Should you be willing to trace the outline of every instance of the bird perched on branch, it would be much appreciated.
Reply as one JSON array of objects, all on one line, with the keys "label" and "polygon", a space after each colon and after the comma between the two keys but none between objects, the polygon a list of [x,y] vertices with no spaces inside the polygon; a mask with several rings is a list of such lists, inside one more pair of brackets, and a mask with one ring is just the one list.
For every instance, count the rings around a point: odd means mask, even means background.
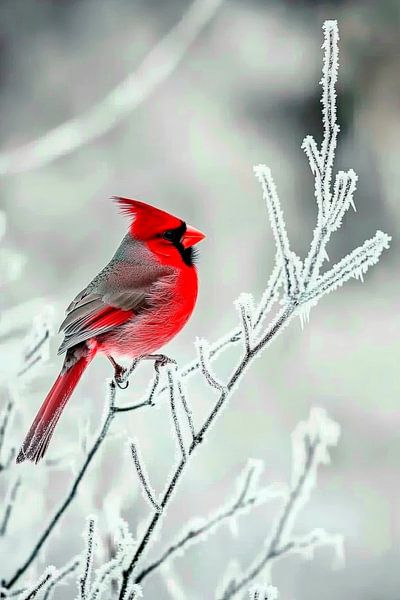
[{"label": "bird perched on branch", "polygon": [[205,237],[203,233],[188,225],[182,220],[146,203],[122,197],[114,197],[121,210],[131,218],[130,228],[110,262],[75,298],[67,308],[65,318],[60,327],[65,336],[58,353],[67,353],[60,373],[44,401],[25,439],[17,458],[17,463],[28,459],[36,463],[44,456],[61,413],[87,366],[98,352],[105,354],[114,366],[116,383],[120,383],[125,370],[116,361],[114,357],[123,356],[134,358],[153,358],[159,364],[165,357],[153,354],[176,335],[188,320],[195,306],[198,288],[194,246]]}]

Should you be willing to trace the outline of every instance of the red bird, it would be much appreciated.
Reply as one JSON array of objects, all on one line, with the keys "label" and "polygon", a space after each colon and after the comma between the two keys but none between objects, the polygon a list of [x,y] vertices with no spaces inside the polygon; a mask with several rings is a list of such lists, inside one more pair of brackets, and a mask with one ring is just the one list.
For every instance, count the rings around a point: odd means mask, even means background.
[{"label": "red bird", "polygon": [[105,354],[114,366],[117,383],[123,370],[112,357],[123,355],[134,359],[150,355],[174,337],[187,322],[195,306],[198,289],[197,271],[194,265],[195,253],[193,246],[205,237],[203,233],[188,225],[182,220],[148,204],[128,198],[115,197],[120,207],[132,220],[128,234],[124,238],[111,261],[75,298],[66,310],[66,316],[59,329],[66,335],[57,353],[66,352],[63,368],[42,405],[25,439],[17,458],[17,463],[28,459],[36,463],[44,456],[61,413],[87,366],[98,352]]}]

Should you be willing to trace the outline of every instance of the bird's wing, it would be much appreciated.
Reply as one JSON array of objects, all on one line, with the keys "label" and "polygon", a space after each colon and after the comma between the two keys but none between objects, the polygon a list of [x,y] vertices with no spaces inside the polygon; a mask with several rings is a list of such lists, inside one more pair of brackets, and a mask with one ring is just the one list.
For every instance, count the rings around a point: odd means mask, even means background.
[{"label": "bird's wing", "polygon": [[[138,267],[119,264],[116,268],[110,268],[91,282],[85,289],[76,296],[67,309],[65,318],[60,327],[60,331],[64,332],[65,337],[58,351],[59,355],[79,343],[100,335],[121,325],[149,306],[149,294],[152,285],[168,274],[165,270],[154,269],[151,271]],[[126,272],[129,271],[129,286]]]}]

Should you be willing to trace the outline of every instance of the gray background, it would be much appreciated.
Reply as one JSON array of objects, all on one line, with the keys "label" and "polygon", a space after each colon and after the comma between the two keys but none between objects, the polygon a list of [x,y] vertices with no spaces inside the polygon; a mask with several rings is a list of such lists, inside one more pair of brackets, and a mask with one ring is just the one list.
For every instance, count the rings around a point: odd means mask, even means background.
[{"label": "gray background", "polygon": [[[299,145],[308,132],[320,139],[321,25],[326,18],[337,18],[340,27],[339,120],[341,131],[336,168],[354,168],[359,176],[355,215],[351,210],[327,249],[332,263],[380,229],[393,236],[392,248],[362,283],[353,280],[318,304],[303,332],[297,319],[253,366],[194,461],[178,491],[154,548],[160,550],[190,517],[211,512],[234,490],[234,479],[250,456],[265,460],[264,482],[287,481],[290,471],[290,433],[313,405],[324,406],[343,431],[331,465],[320,470],[318,488],[297,519],[297,534],[318,526],[345,535],[346,568],[332,571],[331,550],[319,550],[312,562],[293,556],[273,567],[272,579],[284,600],[399,599],[399,471],[400,431],[398,367],[399,345],[397,232],[399,219],[400,83],[399,2],[392,0],[378,2],[264,2],[226,1],[170,78],[129,116],[101,138],[39,169],[1,177],[0,198],[9,223],[2,246],[26,258],[21,276],[1,289],[2,309],[38,296],[54,306],[59,321],[65,305],[109,259],[128,226],[108,198],[116,193],[142,199],[177,214],[207,233],[199,263],[200,291],[196,312],[184,332],[165,349],[182,364],[194,355],[193,339],[198,335],[213,340],[236,324],[233,301],[242,290],[260,296],[273,264],[274,248],[259,185],[252,174],[252,165],[263,162],[271,167],[286,214],[292,246],[302,255],[307,251],[315,220],[313,178]],[[16,148],[92,106],[130,73],[154,44],[177,21],[188,5],[187,1],[79,0],[5,0],[1,1],[0,134],[2,151]],[[161,490],[175,458],[167,406],[131,415],[114,426],[116,433],[97,458],[74,507],[69,511],[43,557],[43,563],[61,565],[81,548],[85,514],[98,511],[104,535],[113,528],[118,510],[129,520],[134,534],[147,513],[128,454],[126,438],[137,437],[155,488]],[[278,505],[277,501],[241,520],[237,539],[225,528],[173,564],[187,598],[211,598],[231,558],[247,566],[266,538]],[[69,468],[48,471],[27,465],[24,485],[5,548],[5,576],[24,555],[68,486]],[[92,432],[102,414],[105,377],[112,375],[106,359],[95,361],[67,409],[49,452],[54,459],[65,452],[79,465],[78,434],[89,416]],[[49,362],[32,381],[13,383],[22,414],[15,423],[15,439],[20,439],[60,367],[54,339]],[[19,337],[0,346],[2,390],[16,369]],[[191,385],[191,400],[198,423],[212,404],[212,394],[202,386]],[[145,598],[171,598],[163,577],[153,576],[147,582]],[[129,401],[140,397],[151,370],[147,366],[121,399]],[[233,351],[218,362],[217,373],[227,376],[237,355]],[[56,598],[71,598],[72,591],[60,590]]]}]

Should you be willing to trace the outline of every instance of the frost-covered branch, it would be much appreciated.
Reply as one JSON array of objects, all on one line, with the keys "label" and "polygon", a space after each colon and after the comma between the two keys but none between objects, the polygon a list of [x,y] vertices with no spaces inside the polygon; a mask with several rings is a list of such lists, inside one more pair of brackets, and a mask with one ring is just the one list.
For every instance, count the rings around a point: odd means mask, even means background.
[{"label": "frost-covered branch", "polygon": [[[94,565],[96,548],[98,544],[99,533],[95,518],[91,516],[88,520],[88,525],[84,535],[85,539],[85,549],[83,553],[75,557],[63,567],[57,570],[53,569],[51,577],[48,576],[48,569],[38,582],[48,583],[42,600],[50,600],[53,596],[55,588],[66,578],[79,569],[80,574],[77,580],[78,592],[78,598],[86,600],[108,600],[110,596],[110,586],[114,578],[117,580],[121,578],[121,573],[128,549],[132,550],[133,540],[126,523],[120,519],[115,536],[116,546],[116,551],[110,559],[96,567]],[[134,585],[136,593],[140,592],[140,586]],[[5,596],[10,598],[12,593]]]},{"label": "frost-covered branch", "polygon": [[22,595],[18,597],[18,600],[31,600],[37,597],[38,593],[44,589],[52,580],[53,578],[57,576],[57,570],[52,565],[46,569],[44,573],[38,580],[29,590],[25,591]]},{"label": "frost-covered branch", "polygon": [[248,513],[250,509],[272,499],[285,496],[287,490],[281,486],[274,485],[264,488],[259,488],[259,478],[262,464],[251,461],[245,471],[238,479],[238,493],[227,504],[225,508],[221,509],[208,519],[201,518],[195,520],[185,527],[183,534],[162,553],[160,557],[147,566],[136,576],[135,581],[139,583],[152,572],[174,556],[183,554],[188,547],[196,543],[205,542],[210,535],[222,524],[230,521]]},{"label": "frost-covered branch", "polygon": [[68,154],[103,135],[113,128],[146,100],[171,74],[178,66],[194,41],[215,15],[223,0],[194,0],[182,17],[162,39],[151,49],[137,69],[124,80],[96,105],[78,117],[73,118],[51,130],[38,139],[23,146],[0,154],[0,175],[11,175],[41,167],[60,157]]},{"label": "frost-covered branch", "polygon": [[292,486],[275,525],[270,540],[260,555],[243,575],[229,581],[219,598],[221,600],[227,600],[234,597],[258,577],[269,563],[291,552],[312,552],[319,545],[334,545],[338,557],[342,557],[342,536],[333,536],[320,529],[300,538],[293,537],[292,532],[298,512],[309,499],[311,491],[315,488],[318,465],[330,463],[329,449],[337,444],[340,430],[337,424],[329,418],[322,409],[313,409],[308,420],[299,424],[292,435],[293,447]]},{"label": "frost-covered branch", "polygon": [[[80,484],[88,469],[106,437],[114,418],[122,409],[115,404],[116,394],[116,387],[115,383],[112,379],[108,385],[108,395],[105,413],[102,424],[98,433],[95,437],[94,442],[87,453],[83,462],[74,480],[68,493],[62,502],[60,506],[35,544],[24,563],[18,568],[10,579],[3,583],[3,587],[10,588],[15,584],[30,566],[36,558],[39,552],[55,528],[75,497]],[[129,410],[134,410],[148,404],[148,401],[129,407]]]},{"label": "frost-covered branch", "polygon": [[[15,449],[13,446],[10,450],[6,459],[2,457],[5,439],[7,430],[10,424],[15,407],[13,398],[12,398],[11,393],[8,398],[0,416],[0,472],[8,469],[13,460],[15,453]],[[9,390],[6,391],[9,393]]]},{"label": "frost-covered branch", "polygon": [[90,587],[93,568],[94,555],[96,535],[95,526],[95,519],[91,516],[88,520],[87,532],[85,532],[86,542],[86,550],[81,567],[82,571],[78,581],[79,592],[78,596],[79,600],[88,600],[88,591]]},{"label": "frost-covered branch", "polygon": [[176,382],[176,387],[178,391],[179,397],[184,410],[192,437],[192,441],[195,441],[196,437],[195,427],[194,425],[192,413],[191,409],[186,398],[186,395],[184,391],[181,378],[178,372],[175,376]]},{"label": "frost-covered branch", "polygon": [[0,537],[4,537],[7,531],[8,526],[9,522],[15,503],[18,491],[20,487],[21,483],[21,479],[17,478],[10,487],[5,503],[5,506],[3,511],[3,515],[0,521]]},{"label": "frost-covered branch", "polygon": [[47,588],[43,597],[43,600],[50,600],[53,598],[55,587],[61,583],[76,571],[80,565],[80,558],[74,558],[66,565],[62,568],[58,570],[57,574],[53,577]]},{"label": "frost-covered branch", "polygon": [[131,442],[130,447],[133,460],[137,473],[145,499],[147,499],[155,510],[160,512],[161,510],[155,498],[154,492],[151,488],[148,477],[142,465],[143,461],[139,457],[137,446],[135,442]]},{"label": "frost-covered branch", "polygon": [[184,442],[179,419],[176,408],[175,385],[173,370],[169,368],[167,374],[168,378],[168,382],[170,393],[170,405],[171,413],[173,424],[181,454],[184,461],[186,460],[187,454]]},{"label": "frost-covered branch", "polygon": [[217,378],[212,372],[210,364],[210,352],[207,340],[201,339],[197,339],[196,342],[197,351],[198,351],[200,369],[205,379],[210,386],[211,387],[222,393],[224,393],[226,389],[224,385]]}]

